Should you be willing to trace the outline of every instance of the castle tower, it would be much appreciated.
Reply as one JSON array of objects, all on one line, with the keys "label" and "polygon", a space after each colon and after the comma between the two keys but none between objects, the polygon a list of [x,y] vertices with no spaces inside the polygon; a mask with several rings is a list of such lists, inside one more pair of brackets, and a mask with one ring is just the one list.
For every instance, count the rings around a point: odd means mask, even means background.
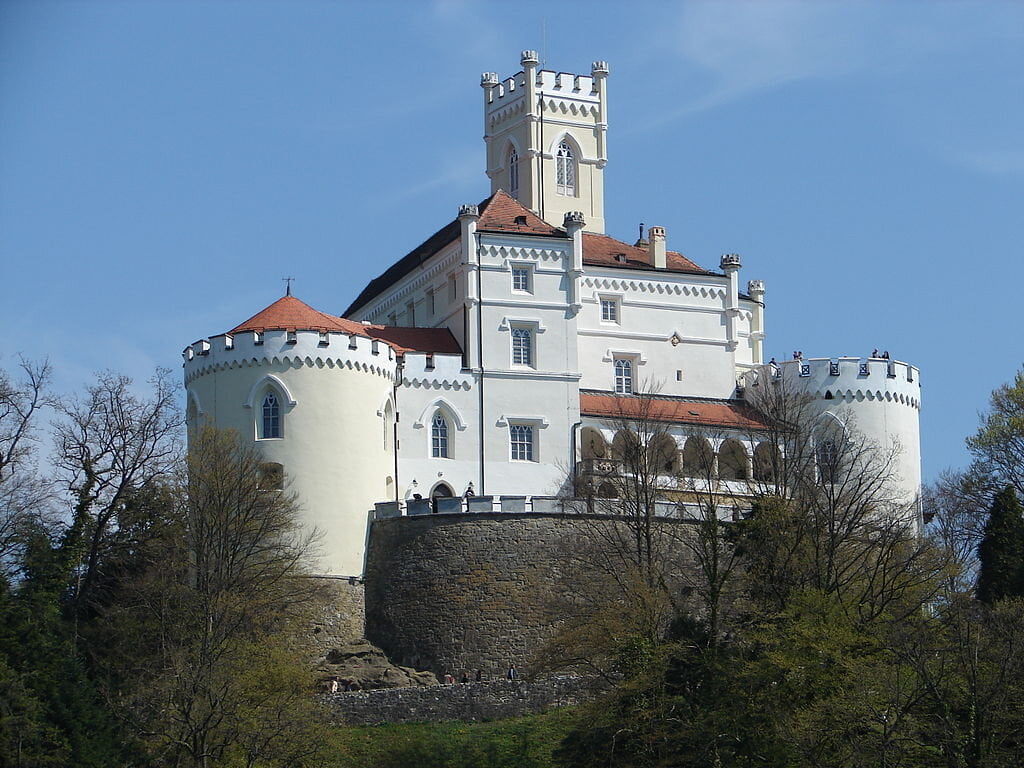
[{"label": "castle tower", "polygon": [[605,61],[594,62],[590,76],[539,70],[536,51],[524,51],[521,58],[522,71],[502,81],[493,73],[485,73],[480,77],[484,95],[484,112],[487,171],[493,193],[502,188],[553,226],[561,226],[566,212],[582,211],[588,232],[604,233],[603,171],[606,163],[607,104],[606,84],[609,68]]},{"label": "castle tower", "polygon": [[228,332],[195,342],[183,351],[189,435],[204,424],[233,430],[262,455],[271,486],[295,492],[299,500],[301,520],[307,529],[319,531],[317,574],[352,576],[362,574],[367,510],[382,499],[395,498],[395,406],[393,395],[397,366],[395,349],[384,341],[369,337],[367,326],[319,312],[293,296],[285,296]]},{"label": "castle tower", "polygon": [[766,365],[758,378],[747,378],[748,384],[758,379],[786,387],[785,392],[810,394],[810,409],[820,423],[835,425],[845,430],[854,430],[879,449],[879,455],[885,456],[892,452],[891,474],[886,491],[888,499],[904,507],[908,522],[920,531],[923,525],[920,501],[922,479],[919,417],[921,405],[921,385],[919,369],[909,363],[878,357],[840,357],[836,358],[803,358]]}]

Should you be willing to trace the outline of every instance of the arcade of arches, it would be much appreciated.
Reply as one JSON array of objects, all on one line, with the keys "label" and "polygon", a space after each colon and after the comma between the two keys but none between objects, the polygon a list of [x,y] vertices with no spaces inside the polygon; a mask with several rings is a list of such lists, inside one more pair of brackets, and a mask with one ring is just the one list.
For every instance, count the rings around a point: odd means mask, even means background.
[{"label": "arcade of arches", "polygon": [[[746,480],[771,481],[780,475],[781,455],[778,447],[768,441],[756,444],[751,457],[746,444],[732,437],[722,440],[716,452],[707,438],[691,435],[684,442],[681,450],[671,435],[660,433],[652,437],[645,460],[651,461],[658,474],[692,477],[716,477],[722,480]],[[639,439],[635,433],[628,429],[618,430],[609,446],[600,430],[593,427],[583,427],[580,440],[582,460],[608,459],[618,462],[627,462],[639,445]]]}]

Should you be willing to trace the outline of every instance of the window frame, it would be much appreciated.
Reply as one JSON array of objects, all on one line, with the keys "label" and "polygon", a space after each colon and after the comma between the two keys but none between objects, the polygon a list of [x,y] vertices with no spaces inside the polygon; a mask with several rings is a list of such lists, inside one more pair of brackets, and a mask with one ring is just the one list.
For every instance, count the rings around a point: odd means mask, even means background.
[{"label": "window frame", "polygon": [[[514,263],[510,265],[511,276],[512,292],[520,294],[532,294],[534,285],[534,271],[531,264]],[[517,276],[525,276],[525,287],[519,287],[517,284]]]},{"label": "window frame", "polygon": [[556,191],[559,196],[576,197],[578,189],[576,151],[566,138],[563,138],[556,147],[555,156]]},{"label": "window frame", "polygon": [[260,401],[259,440],[270,440],[283,439],[283,418],[280,394],[272,387],[268,387]]},{"label": "window frame", "polygon": [[[608,324],[620,325],[621,320],[621,298],[613,296],[598,296],[599,308],[600,322]],[[612,309],[611,313],[606,313],[606,308]],[[611,314],[611,317],[607,317],[606,314]]]},{"label": "window frame", "polygon": [[507,155],[507,161],[509,172],[509,194],[515,199],[519,200],[519,160],[518,153],[515,146],[511,146]]},{"label": "window frame", "polygon": [[[617,394],[635,394],[635,379],[636,359],[630,356],[615,356],[613,359],[613,378],[614,392]],[[624,373],[620,373],[620,366],[629,370]]]},{"label": "window frame", "polygon": [[451,458],[451,451],[450,428],[449,421],[442,410],[438,408],[431,419],[430,433],[431,458],[442,458],[446,459]]},{"label": "window frame", "polygon": [[[536,368],[536,328],[521,324],[510,325],[510,340],[511,366],[521,368]],[[525,361],[518,359],[523,357],[523,350],[521,346],[516,344],[518,340],[526,338],[525,355]]]},{"label": "window frame", "polygon": [[[537,425],[531,422],[517,421],[509,421],[509,451],[510,461],[539,463],[539,453],[537,445]],[[517,439],[524,437],[527,439]]]}]

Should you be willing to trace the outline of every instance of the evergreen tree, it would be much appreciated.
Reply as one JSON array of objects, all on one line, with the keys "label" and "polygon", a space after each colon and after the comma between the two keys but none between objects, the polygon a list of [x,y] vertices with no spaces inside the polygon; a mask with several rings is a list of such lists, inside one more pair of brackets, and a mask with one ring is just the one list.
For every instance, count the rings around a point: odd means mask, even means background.
[{"label": "evergreen tree", "polygon": [[994,497],[979,548],[980,569],[976,587],[976,596],[982,602],[991,604],[1003,598],[1024,596],[1024,511],[1013,487],[1008,485]]}]

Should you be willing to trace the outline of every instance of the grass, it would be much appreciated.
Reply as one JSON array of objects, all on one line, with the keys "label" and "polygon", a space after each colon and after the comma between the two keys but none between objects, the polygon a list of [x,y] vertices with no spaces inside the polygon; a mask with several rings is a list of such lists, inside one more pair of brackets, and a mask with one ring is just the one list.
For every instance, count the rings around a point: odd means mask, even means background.
[{"label": "grass", "polygon": [[452,722],[332,728],[330,741],[326,746],[326,767],[340,768],[555,768],[552,754],[566,734],[575,723],[576,709],[568,707],[541,714],[505,720],[479,723]]}]

